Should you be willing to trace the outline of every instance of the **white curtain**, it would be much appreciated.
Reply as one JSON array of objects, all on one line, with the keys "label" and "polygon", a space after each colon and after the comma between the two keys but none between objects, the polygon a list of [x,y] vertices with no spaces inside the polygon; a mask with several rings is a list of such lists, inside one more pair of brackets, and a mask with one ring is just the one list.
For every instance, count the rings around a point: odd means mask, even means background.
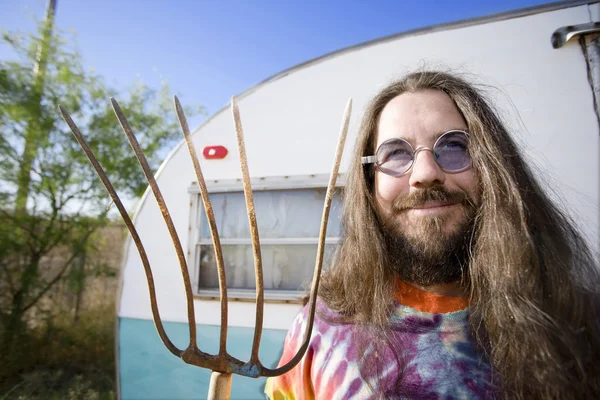
[{"label": "white curtain", "polygon": [[[296,190],[262,191],[254,193],[254,199],[259,233],[261,240],[295,238],[295,243],[271,244],[261,244],[264,285],[266,289],[295,290],[307,288],[311,280],[315,264],[317,245],[313,243],[302,243],[302,239],[315,241],[319,234],[325,195],[325,189],[300,189]],[[228,288],[255,289],[254,262],[244,197],[242,192],[212,194],[211,198],[220,237],[226,243],[222,245]],[[202,213],[200,233],[200,278],[199,287],[203,289],[218,287],[216,264],[208,224]],[[340,237],[340,225],[341,199],[339,193],[334,196],[328,224],[327,237]],[[324,269],[330,264],[336,245],[328,244],[325,248]],[[227,239],[245,239],[247,244],[226,244]]]}]

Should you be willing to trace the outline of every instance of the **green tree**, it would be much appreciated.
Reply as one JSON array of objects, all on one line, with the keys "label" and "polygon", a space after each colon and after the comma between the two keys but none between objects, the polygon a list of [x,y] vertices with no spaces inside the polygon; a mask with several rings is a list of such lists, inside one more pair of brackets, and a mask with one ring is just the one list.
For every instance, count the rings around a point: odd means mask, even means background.
[{"label": "green tree", "polygon": [[[166,150],[179,140],[179,129],[169,98],[170,90],[166,83],[157,91],[138,82],[125,91],[118,91],[108,87],[100,75],[84,68],[81,56],[73,39],[61,33],[49,34],[48,19],[34,34],[4,33],[1,39],[12,48],[17,57],[16,61],[0,61],[0,355],[12,354],[16,339],[27,330],[27,314],[52,287],[64,277],[66,272],[94,249],[93,233],[107,222],[106,209],[109,199],[102,185],[58,112],[59,103],[69,111],[78,124],[95,154],[109,175],[113,184],[122,196],[137,197],[144,193],[147,183],[109,105],[108,96],[122,97],[119,101],[153,169],[157,167]],[[45,48],[43,79],[41,84],[37,68],[40,48]],[[64,254],[57,259],[53,254]]]}]

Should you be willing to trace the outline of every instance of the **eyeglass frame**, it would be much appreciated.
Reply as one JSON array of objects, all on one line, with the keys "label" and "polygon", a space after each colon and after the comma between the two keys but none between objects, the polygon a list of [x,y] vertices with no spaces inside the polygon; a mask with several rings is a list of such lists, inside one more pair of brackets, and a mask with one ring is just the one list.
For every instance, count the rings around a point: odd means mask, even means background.
[{"label": "eyeglass frame", "polygon": [[[460,173],[472,167],[472,160],[469,152],[469,164],[464,168],[457,170],[447,170],[442,167],[435,158],[435,154],[434,150],[438,142],[446,135],[452,133],[462,133],[469,139],[470,136],[468,132],[457,129],[452,129],[441,134],[436,140],[432,148],[421,146],[414,150],[413,147],[407,140],[400,138],[392,138],[385,141],[379,145],[374,155],[361,157],[361,162],[363,166],[374,164],[382,173],[396,177],[407,174],[412,168],[415,162],[417,153],[421,151],[430,151],[434,156],[434,160],[441,170],[447,173]],[[409,167],[402,173],[395,175],[390,174],[382,170],[377,159],[377,154],[383,145],[392,141],[397,141],[399,140],[405,142],[409,146],[412,151],[411,162]]]}]

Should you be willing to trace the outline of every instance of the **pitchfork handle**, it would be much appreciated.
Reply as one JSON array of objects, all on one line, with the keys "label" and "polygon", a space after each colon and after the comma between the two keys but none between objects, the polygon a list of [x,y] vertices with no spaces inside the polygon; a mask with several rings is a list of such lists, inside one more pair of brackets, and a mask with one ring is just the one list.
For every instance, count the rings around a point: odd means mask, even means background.
[{"label": "pitchfork handle", "polygon": [[232,375],[229,373],[224,373],[213,371],[211,375],[210,383],[208,393],[208,400],[230,400],[231,380]]}]

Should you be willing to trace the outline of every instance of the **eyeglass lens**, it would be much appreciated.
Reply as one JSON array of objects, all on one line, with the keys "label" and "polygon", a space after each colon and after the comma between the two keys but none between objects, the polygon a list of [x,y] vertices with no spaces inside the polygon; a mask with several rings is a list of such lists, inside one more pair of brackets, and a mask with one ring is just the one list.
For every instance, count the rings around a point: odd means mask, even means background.
[{"label": "eyeglass lens", "polygon": [[[433,149],[435,160],[442,169],[448,172],[455,172],[460,171],[468,167],[471,161],[468,149],[468,139],[466,133],[459,131],[450,131],[441,136],[436,142]],[[404,140],[400,139],[393,139],[383,143],[379,148],[377,152],[378,165],[382,172],[392,175],[401,175],[408,171],[412,165],[414,158],[414,152],[412,146]]]}]

